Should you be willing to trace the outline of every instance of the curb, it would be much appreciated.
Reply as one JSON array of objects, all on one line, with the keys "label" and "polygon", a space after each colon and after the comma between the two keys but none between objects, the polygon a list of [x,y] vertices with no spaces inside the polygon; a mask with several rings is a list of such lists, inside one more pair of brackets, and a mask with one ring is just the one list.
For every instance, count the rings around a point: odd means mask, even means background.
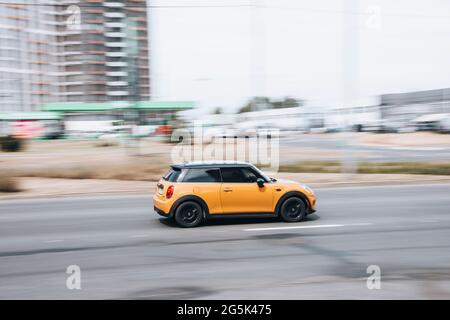
[{"label": "curb", "polygon": [[[441,184],[450,183],[450,178],[446,178],[425,180],[418,179],[416,180],[402,180],[364,181],[358,182],[352,181],[346,182],[346,181],[314,183],[306,183],[315,189],[330,188],[361,187],[381,186],[412,185]],[[148,192],[144,192],[141,190],[130,190],[120,191],[90,192],[91,193],[84,192],[62,193],[49,194],[27,195],[21,195],[20,192],[14,194],[4,193],[0,193],[0,200],[17,200],[59,198],[84,197],[101,197],[125,195],[148,195],[150,199],[153,194],[151,188]],[[156,181],[151,181],[151,183],[156,183]]]}]

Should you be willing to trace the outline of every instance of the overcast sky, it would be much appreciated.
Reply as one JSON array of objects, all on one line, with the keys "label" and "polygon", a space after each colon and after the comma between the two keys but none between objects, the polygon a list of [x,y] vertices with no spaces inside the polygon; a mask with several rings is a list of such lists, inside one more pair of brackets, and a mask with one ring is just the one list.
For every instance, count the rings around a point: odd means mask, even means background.
[{"label": "overcast sky", "polygon": [[[343,93],[343,80],[356,84],[350,95],[356,104],[373,104],[377,95],[383,93],[450,87],[450,0],[364,0],[354,1],[357,5],[343,6],[343,0],[321,0],[309,1],[287,0],[183,0],[159,0],[148,2],[152,6],[169,6],[236,5],[240,7],[151,8],[151,21],[152,82],[154,98],[164,100],[197,100],[202,110],[220,106],[229,111],[234,111],[253,95],[264,95],[274,97],[290,96],[307,99],[311,105],[338,106],[349,100]],[[351,33],[351,24],[354,20],[357,32]],[[245,5],[260,3],[259,8]]]}]

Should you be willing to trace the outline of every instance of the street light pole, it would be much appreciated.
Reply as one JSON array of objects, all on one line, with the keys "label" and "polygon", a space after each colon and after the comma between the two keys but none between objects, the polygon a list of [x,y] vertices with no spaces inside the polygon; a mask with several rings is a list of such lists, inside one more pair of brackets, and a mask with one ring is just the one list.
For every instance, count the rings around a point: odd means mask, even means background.
[{"label": "street light pole", "polygon": [[140,100],[140,90],[139,67],[138,63],[139,57],[139,45],[138,34],[135,21],[125,18],[126,22],[126,49],[128,82],[129,98],[131,98],[130,104],[128,107],[128,121],[131,125],[129,132],[131,139],[133,139],[138,148],[137,152],[139,155],[139,139],[133,136],[133,128],[137,126],[140,117],[139,112],[138,104]]},{"label": "street light pole", "polygon": [[349,112],[347,115],[348,123],[350,126],[345,143],[345,147],[342,165],[343,172],[351,176],[356,172],[357,168],[356,158],[355,160],[348,147],[352,144],[354,136],[353,131],[354,114],[353,110],[356,105],[357,63],[358,49],[358,32],[357,28],[358,18],[357,14],[358,4],[358,0],[342,0],[343,10],[342,23],[343,21],[342,36],[342,93],[342,101],[344,109],[348,108]]},{"label": "street light pole", "polygon": [[[253,0],[253,4],[251,9],[251,61],[251,85],[253,98],[265,96],[265,44],[265,30],[264,19],[262,10],[264,5],[260,4],[262,0]],[[260,110],[263,103],[257,99],[252,99],[251,107],[252,111]]]}]

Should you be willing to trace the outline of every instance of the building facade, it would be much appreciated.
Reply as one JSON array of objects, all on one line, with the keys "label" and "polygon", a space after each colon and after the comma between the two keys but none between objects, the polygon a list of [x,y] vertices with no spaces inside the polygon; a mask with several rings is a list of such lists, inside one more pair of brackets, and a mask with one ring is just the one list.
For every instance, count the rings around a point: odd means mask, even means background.
[{"label": "building facade", "polygon": [[403,93],[385,94],[380,96],[380,105],[381,115],[383,119],[398,121],[410,121],[420,116],[432,114],[450,113],[450,88],[446,88],[444,89],[440,89],[409,92]]},{"label": "building facade", "polygon": [[146,0],[5,0],[0,5],[0,112],[13,111],[38,111],[43,104],[54,102],[99,102],[149,100],[150,96],[147,7]]}]

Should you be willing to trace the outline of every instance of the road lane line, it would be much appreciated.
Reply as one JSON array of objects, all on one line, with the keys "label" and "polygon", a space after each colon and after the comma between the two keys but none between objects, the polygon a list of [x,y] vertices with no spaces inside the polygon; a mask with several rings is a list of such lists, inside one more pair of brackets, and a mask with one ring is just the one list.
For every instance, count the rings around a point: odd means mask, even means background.
[{"label": "road lane line", "polygon": [[62,242],[65,240],[60,239],[57,239],[53,240],[47,240],[43,242],[45,243],[51,243]]},{"label": "road lane line", "polygon": [[371,225],[371,223],[356,223],[354,224],[338,224],[318,225],[297,226],[281,227],[277,227],[259,228],[255,228],[243,229],[243,231],[264,231],[279,230],[300,229],[324,228],[342,227],[349,226],[362,226]]}]

